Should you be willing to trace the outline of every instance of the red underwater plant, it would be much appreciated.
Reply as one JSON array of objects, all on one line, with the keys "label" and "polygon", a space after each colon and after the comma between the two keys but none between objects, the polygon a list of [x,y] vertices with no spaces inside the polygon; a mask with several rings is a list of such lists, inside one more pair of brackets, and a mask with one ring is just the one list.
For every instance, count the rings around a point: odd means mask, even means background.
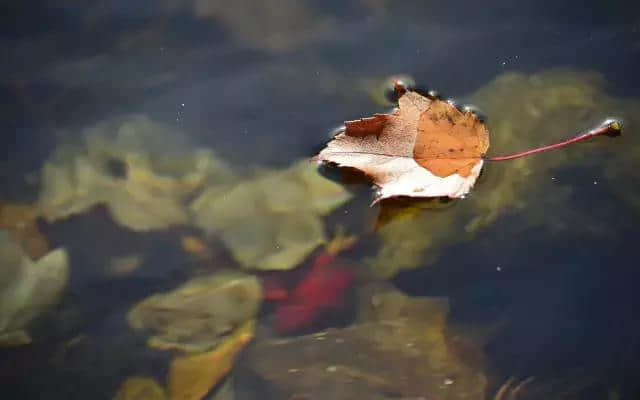
[{"label": "red underwater plant", "polygon": [[275,313],[276,329],[281,333],[290,333],[311,327],[324,312],[331,309],[338,309],[344,307],[345,295],[353,282],[354,270],[348,266],[337,263],[336,258],[339,252],[350,246],[355,242],[355,238],[345,238],[340,236],[326,246],[324,251],[315,258],[308,273],[289,291],[271,283],[265,285],[265,299],[278,302]]}]

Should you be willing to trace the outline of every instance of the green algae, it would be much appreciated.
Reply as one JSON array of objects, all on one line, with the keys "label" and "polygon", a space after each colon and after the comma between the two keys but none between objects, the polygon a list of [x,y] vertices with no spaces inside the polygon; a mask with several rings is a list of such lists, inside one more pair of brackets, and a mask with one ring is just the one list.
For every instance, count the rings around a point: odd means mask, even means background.
[{"label": "green algae", "polygon": [[[632,171],[638,160],[638,145],[632,146],[633,151],[620,151],[624,143],[637,143],[637,139],[629,139],[623,135],[621,141],[611,141],[603,138],[562,150],[502,163],[486,163],[483,175],[467,198],[457,201],[454,207],[443,212],[427,210],[404,214],[379,227],[377,234],[383,241],[377,253],[366,261],[375,275],[386,279],[402,270],[421,267],[435,263],[443,249],[454,244],[471,240],[500,218],[509,215],[519,215],[519,230],[541,225],[553,230],[570,228],[562,220],[549,215],[547,210],[554,210],[552,215],[571,214],[571,206],[568,199],[571,194],[571,187],[554,179],[554,171],[567,166],[586,167],[607,157],[614,157],[622,163],[602,163],[603,173],[611,179],[620,175],[620,171]],[[618,99],[606,94],[602,77],[595,73],[564,70],[551,70],[532,75],[509,73],[501,75],[467,98],[486,113],[491,134],[490,155],[506,154],[557,141],[595,126],[609,116],[632,115],[636,119],[640,108],[638,100]],[[618,190],[629,202],[640,204],[637,198],[622,186]],[[626,172],[629,181],[636,179],[633,173]]]}]

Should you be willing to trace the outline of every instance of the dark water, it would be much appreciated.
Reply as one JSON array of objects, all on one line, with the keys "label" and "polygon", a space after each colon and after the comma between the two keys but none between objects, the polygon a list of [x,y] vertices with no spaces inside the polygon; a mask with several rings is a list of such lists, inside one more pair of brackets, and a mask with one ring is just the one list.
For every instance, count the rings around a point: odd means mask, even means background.
[{"label": "dark water", "polygon": [[[141,113],[187,132],[193,142],[211,149],[240,170],[249,165],[283,167],[311,155],[327,138],[327,131],[344,120],[383,110],[363,87],[363,79],[376,79],[402,72],[453,97],[469,94],[508,70],[531,74],[551,68],[596,71],[606,78],[608,96],[640,97],[640,7],[633,1],[586,2],[401,2],[379,1],[265,2],[273,12],[264,15],[246,0],[211,18],[198,14],[197,1],[166,1],[153,7],[123,0],[97,3],[40,1],[1,5],[0,30],[3,57],[0,93],[3,99],[0,180],[2,201],[27,202],[38,197],[37,172],[54,147],[79,135],[83,127],[123,113]],[[522,380],[533,375],[546,392],[542,398],[558,398],[571,387],[571,398],[638,398],[640,394],[640,353],[638,313],[638,209],[592,181],[604,179],[597,161],[576,167],[564,166],[548,172],[571,188],[569,217],[546,209],[545,217],[579,225],[585,218],[604,234],[594,235],[570,231],[553,232],[546,228],[517,229],[523,223],[516,213],[501,217],[472,241],[448,245],[435,265],[398,274],[392,281],[398,288],[412,295],[450,297],[452,324],[500,324],[483,347],[490,379],[488,399],[509,376]],[[38,325],[46,331],[30,346],[0,351],[1,398],[110,398],[123,378],[132,375],[163,373],[168,356],[145,348],[143,339],[122,333],[128,329],[122,316],[135,301],[186,279],[174,233],[123,234],[101,209],[90,215],[40,227],[55,245],[68,245],[72,261],[71,288],[54,314]],[[105,280],[92,261],[109,255],[101,253],[104,241],[125,254],[128,247],[145,248],[151,255],[133,279]],[[83,344],[61,355],[58,345],[82,334]],[[356,263],[374,252],[374,240],[353,252]],[[250,374],[239,373],[235,386],[254,384]],[[259,398],[255,392],[237,387],[236,398]],[[348,206],[355,210],[369,204],[366,194]],[[630,177],[628,169],[639,165],[622,163],[618,174]],[[637,181],[631,181],[626,191],[638,195]],[[543,197],[535,207],[551,205]]]}]

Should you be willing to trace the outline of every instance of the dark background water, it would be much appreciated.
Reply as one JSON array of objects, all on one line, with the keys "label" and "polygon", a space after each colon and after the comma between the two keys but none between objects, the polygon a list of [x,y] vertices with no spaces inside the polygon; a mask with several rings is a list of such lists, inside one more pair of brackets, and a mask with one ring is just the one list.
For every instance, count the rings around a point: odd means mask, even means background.
[{"label": "dark background water", "polygon": [[[640,83],[640,7],[636,1],[595,2],[569,1],[552,3],[523,1],[451,2],[322,1],[301,3],[269,2],[281,17],[262,30],[249,2],[239,2],[238,18],[227,20],[196,18],[190,1],[169,8],[170,1],[152,4],[113,0],[104,2],[54,1],[2,2],[0,15],[2,125],[0,182],[4,201],[31,199],[37,190],[28,175],[37,170],[56,143],[76,134],[82,127],[121,113],[141,112],[190,132],[195,142],[210,147],[229,160],[283,166],[308,155],[327,138],[326,131],[344,119],[369,114],[376,107],[361,86],[362,77],[378,77],[403,72],[454,97],[469,93],[505,71],[533,72],[552,67],[597,70],[606,77],[612,95],[638,97]],[[487,344],[486,352],[496,376],[537,377],[559,385],[587,381],[580,398],[605,398],[609,389],[617,387],[624,398],[638,398],[640,378],[637,311],[640,303],[637,291],[637,212],[620,207],[607,193],[582,183],[589,180],[592,170],[562,170],[566,182],[575,182],[574,207],[607,223],[611,240],[599,241],[537,230],[509,235],[509,227],[518,220],[502,220],[490,228],[481,239],[446,253],[436,268],[402,274],[393,281],[409,294],[450,296],[453,303],[452,319],[464,322],[506,320],[498,335]],[[24,360],[17,369],[2,364],[3,398],[71,398],[71,393],[91,393],[100,381],[107,388],[132,370],[104,355],[126,344],[95,338],[96,359],[81,355],[75,364],[86,364],[86,369],[53,370],[38,362],[40,347],[13,351],[10,358]],[[157,276],[116,287],[76,277],[74,296],[91,296],[78,324],[105,334],[123,322],[112,316],[149,292],[171,285],[172,270],[160,268]],[[269,47],[260,37],[273,32],[302,38],[280,48]],[[288,28],[288,13],[303,7],[308,11],[298,25]],[[516,266],[496,272],[495,265]]]},{"label": "dark background water", "polygon": [[[239,18],[234,28],[222,28],[213,21],[195,19],[188,8],[173,10],[114,1],[88,6],[80,2],[24,2],[2,6],[2,46],[6,55],[3,67],[2,91],[7,103],[3,112],[4,132],[12,132],[2,147],[8,158],[17,158],[33,169],[50,147],[36,145],[50,140],[52,127],[70,129],[121,112],[144,112],[159,120],[178,121],[180,125],[231,158],[242,153],[248,140],[262,147],[250,156],[259,161],[286,164],[290,159],[307,155],[318,140],[325,139],[325,131],[346,117],[370,111],[371,106],[361,91],[353,91],[350,85],[363,76],[385,76],[403,71],[411,74],[421,82],[454,96],[470,92],[506,70],[531,72],[550,67],[563,66],[599,70],[612,82],[614,93],[633,95],[640,84],[637,73],[639,47],[638,6],[629,0],[609,3],[559,2],[552,4],[501,1],[488,3],[405,2],[386,6],[377,11],[356,0],[344,2],[320,2],[307,4],[314,14],[302,28],[310,31],[308,40],[276,53],[253,43],[238,45],[229,31],[255,30],[255,17]],[[313,30],[318,20],[327,21],[333,29],[317,33]],[[148,35],[129,45],[127,38],[145,30]],[[273,7],[286,16],[287,2],[277,3]],[[271,143],[287,144],[287,154]]]}]

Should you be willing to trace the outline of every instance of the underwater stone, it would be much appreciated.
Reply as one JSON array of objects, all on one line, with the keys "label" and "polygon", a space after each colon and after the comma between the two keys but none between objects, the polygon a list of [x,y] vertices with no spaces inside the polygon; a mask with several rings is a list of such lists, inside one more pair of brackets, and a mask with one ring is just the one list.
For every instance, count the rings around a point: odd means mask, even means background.
[{"label": "underwater stone", "polygon": [[65,249],[61,248],[51,251],[35,262],[25,255],[20,247],[10,239],[5,231],[0,231],[0,294],[0,346],[29,343],[30,339],[28,333],[24,331],[32,322],[55,306],[59,301],[68,282],[69,274],[68,257]]},{"label": "underwater stone", "polygon": [[99,204],[105,204],[116,222],[137,232],[165,228],[173,225],[186,224],[190,219],[184,203],[206,184],[226,182],[232,179],[229,168],[209,151],[194,149],[186,143],[184,134],[141,115],[133,115],[111,119],[99,123],[84,132],[84,143],[60,146],[45,163],[41,173],[42,186],[39,198],[39,209],[43,216],[51,222],[84,212]]},{"label": "underwater stone", "polygon": [[227,190],[221,190],[216,187],[207,190],[192,203],[191,208],[194,218],[194,223],[211,235],[218,235],[230,250],[234,258],[245,268],[269,270],[280,270],[292,268],[301,263],[313,250],[326,241],[323,224],[321,218],[348,200],[350,195],[343,186],[326,179],[319,174],[315,165],[307,161],[302,161],[285,170],[270,171],[255,178],[240,182]]},{"label": "underwater stone", "polygon": [[192,12],[197,19],[213,20],[235,42],[242,47],[247,47],[261,51],[277,53],[287,52],[299,49],[328,36],[332,33],[333,29],[331,18],[318,10],[310,0],[287,1],[281,2],[256,2],[248,0],[236,1],[228,4],[206,0],[195,0],[188,3],[193,7]]},{"label": "underwater stone", "polygon": [[256,315],[262,300],[262,287],[255,276],[244,274],[238,271],[225,271],[204,277],[194,278],[172,291],[153,295],[134,306],[127,316],[130,325],[133,329],[148,331],[152,335],[148,342],[149,346],[162,349],[177,349],[189,352],[201,352],[213,349],[239,326]]},{"label": "underwater stone", "polygon": [[372,309],[351,326],[343,328],[335,328],[309,335],[290,338],[268,339],[258,340],[248,351],[247,361],[250,368],[287,398],[295,398],[304,394],[305,399],[406,398],[419,398],[427,393],[434,398],[459,399],[484,399],[487,380],[483,370],[465,365],[448,347],[446,323],[448,311],[448,301],[442,298],[412,298],[389,288],[375,288],[367,293],[361,293],[362,307]]}]

